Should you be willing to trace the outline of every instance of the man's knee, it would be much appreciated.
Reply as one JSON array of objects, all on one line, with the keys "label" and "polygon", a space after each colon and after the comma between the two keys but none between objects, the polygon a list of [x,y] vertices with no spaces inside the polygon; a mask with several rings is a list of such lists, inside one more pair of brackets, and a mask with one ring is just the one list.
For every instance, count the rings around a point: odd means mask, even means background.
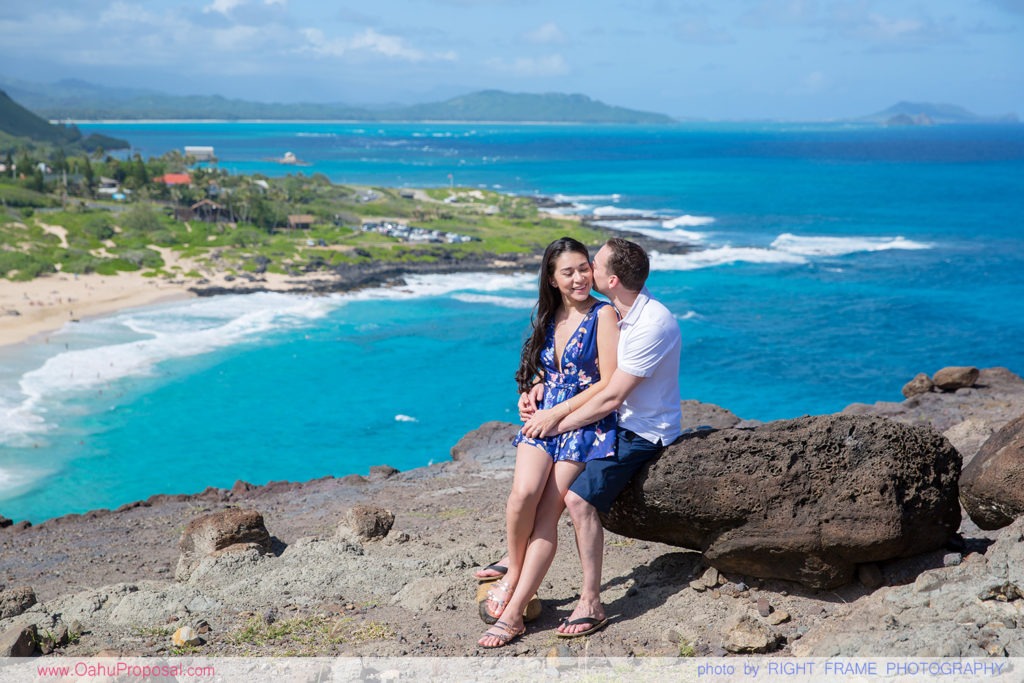
[{"label": "man's knee", "polygon": [[571,490],[565,495],[565,503],[574,524],[578,526],[582,523],[590,521],[597,517],[597,512],[593,505]]}]

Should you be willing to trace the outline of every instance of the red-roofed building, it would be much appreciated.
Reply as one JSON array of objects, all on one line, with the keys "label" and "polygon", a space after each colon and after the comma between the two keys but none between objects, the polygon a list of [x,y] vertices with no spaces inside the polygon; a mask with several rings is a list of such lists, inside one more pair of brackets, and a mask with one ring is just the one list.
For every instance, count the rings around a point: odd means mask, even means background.
[{"label": "red-roofed building", "polygon": [[153,178],[153,182],[163,183],[169,186],[174,185],[191,185],[192,179],[188,173],[167,173],[167,174]]}]

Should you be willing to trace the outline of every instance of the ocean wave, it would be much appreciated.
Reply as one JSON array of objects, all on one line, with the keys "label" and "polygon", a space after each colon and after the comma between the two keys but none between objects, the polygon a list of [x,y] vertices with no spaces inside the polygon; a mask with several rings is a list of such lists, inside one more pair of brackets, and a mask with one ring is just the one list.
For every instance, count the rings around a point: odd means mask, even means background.
[{"label": "ocean wave", "polygon": [[419,420],[414,417],[402,414],[397,414],[394,418],[395,421],[398,422],[417,423]]},{"label": "ocean wave", "polygon": [[307,138],[333,138],[337,137],[337,133],[325,133],[303,132],[299,132],[295,134],[296,137]]},{"label": "ocean wave", "polygon": [[711,224],[715,222],[715,218],[707,216],[698,216],[686,214],[684,215],[665,220],[662,224],[666,229],[670,229],[684,227],[698,227]]},{"label": "ocean wave", "polygon": [[615,206],[605,205],[593,209],[593,215],[601,217],[606,216],[653,216],[656,212],[640,209],[619,207]]},{"label": "ocean wave", "polygon": [[651,252],[651,267],[655,270],[696,270],[741,262],[761,264],[789,264],[798,265],[808,263],[807,259],[801,255],[769,249],[749,247],[732,247],[726,246],[680,254],[665,254],[658,252]]},{"label": "ocean wave", "polygon": [[[88,391],[125,377],[150,375],[159,363],[171,359],[202,355],[221,348],[245,342],[275,329],[290,328],[309,323],[326,315],[333,306],[327,299],[264,293],[251,295],[233,295],[120,314],[99,322],[99,326],[110,328],[112,323],[146,338],[61,352],[45,361],[42,366],[23,375],[18,383],[25,398],[24,407],[30,409],[41,401],[63,395]],[[85,322],[75,329],[78,334],[90,334],[90,322]]]},{"label": "ocean wave", "polygon": [[528,310],[532,308],[534,304],[534,299],[496,296],[492,295],[472,294],[457,293],[451,298],[467,303],[477,303],[497,306],[505,308],[521,310]]},{"label": "ocean wave", "polygon": [[9,466],[0,468],[0,500],[3,500],[16,497],[30,490],[52,475],[54,471],[19,466],[14,468]]},{"label": "ocean wave", "polygon": [[611,194],[592,194],[574,195],[556,194],[552,197],[555,201],[562,202],[575,203],[593,201],[608,201],[617,202],[621,199],[621,195],[617,193]]},{"label": "ocean wave", "polygon": [[771,247],[780,251],[807,256],[838,256],[861,252],[872,252],[896,249],[907,250],[922,250],[932,248],[933,244],[905,239],[901,236],[893,237],[865,237],[799,236],[788,233],[782,233],[772,242]]}]

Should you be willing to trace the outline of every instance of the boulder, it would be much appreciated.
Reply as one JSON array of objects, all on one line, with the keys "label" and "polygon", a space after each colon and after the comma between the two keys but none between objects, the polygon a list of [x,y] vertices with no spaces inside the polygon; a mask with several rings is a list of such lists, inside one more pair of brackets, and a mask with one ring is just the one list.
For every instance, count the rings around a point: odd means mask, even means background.
[{"label": "boulder", "polygon": [[26,610],[30,607],[36,604],[37,600],[33,589],[28,586],[22,586],[0,591],[0,619],[5,619],[22,614]]},{"label": "boulder", "polygon": [[1024,513],[1024,414],[1005,426],[988,439],[963,471],[960,481],[961,500],[969,516],[980,528],[989,530],[1001,528],[1010,524]]},{"label": "boulder", "polygon": [[949,392],[955,391],[959,389],[973,386],[980,376],[980,372],[977,367],[951,366],[942,369],[935,373],[932,379],[935,386],[942,391]]},{"label": "boulder", "polygon": [[395,516],[392,512],[381,507],[369,505],[356,505],[349,510],[339,530],[339,534],[345,536],[349,532],[354,533],[357,538],[364,540],[369,540],[387,537],[394,523]]},{"label": "boulder", "polygon": [[910,398],[917,395],[928,393],[934,389],[934,382],[924,373],[918,373],[913,379],[903,386],[902,393],[905,398]]},{"label": "boulder", "polygon": [[910,556],[943,547],[961,524],[957,482],[961,457],[943,436],[927,427],[914,427],[871,416],[825,415],[773,422],[756,428],[696,432],[668,447],[660,458],[637,474],[602,520],[605,527],[618,534],[703,551],[706,561],[723,572],[791,580],[819,589],[835,587],[852,581],[858,564]]},{"label": "boulder", "polygon": [[521,425],[497,421],[489,421],[462,437],[450,450],[453,461],[464,463],[473,463],[485,469],[510,469],[514,466],[515,450],[511,444]]},{"label": "boulder", "polygon": [[175,576],[178,581],[186,581],[193,570],[205,557],[236,546],[243,548],[255,547],[262,553],[270,552],[271,539],[260,513],[254,510],[231,508],[198,517],[190,521],[180,537],[179,544],[180,556]]}]

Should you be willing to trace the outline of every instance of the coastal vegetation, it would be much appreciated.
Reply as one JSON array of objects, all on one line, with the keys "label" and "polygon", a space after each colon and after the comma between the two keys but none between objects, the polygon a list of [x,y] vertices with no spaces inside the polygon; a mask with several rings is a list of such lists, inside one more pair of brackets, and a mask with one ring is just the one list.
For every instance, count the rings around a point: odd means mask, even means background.
[{"label": "coastal vegetation", "polygon": [[[561,234],[596,242],[601,234],[575,221],[553,217],[540,211],[534,200],[485,190],[453,187],[418,191],[336,185],[323,175],[244,176],[197,164],[177,151],[149,160],[57,154],[43,159],[24,150],[0,177],[0,278],[27,280],[55,272],[115,274],[124,271],[141,271],[145,276],[201,280],[214,274],[240,276],[276,273],[291,275],[338,272],[372,264],[432,264],[453,269],[537,252]],[[386,222],[422,228],[416,241],[364,229],[364,224]]]}]

